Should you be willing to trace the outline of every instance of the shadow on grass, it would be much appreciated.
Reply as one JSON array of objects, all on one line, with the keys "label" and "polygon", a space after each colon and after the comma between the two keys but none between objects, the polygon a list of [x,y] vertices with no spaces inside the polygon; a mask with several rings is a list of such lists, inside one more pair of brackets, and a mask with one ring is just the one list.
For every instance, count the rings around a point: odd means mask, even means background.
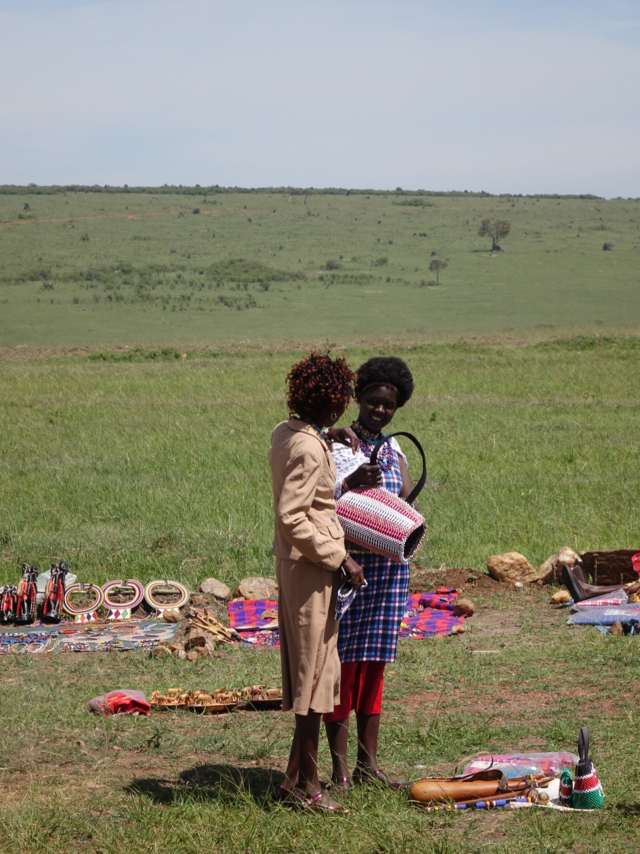
[{"label": "shadow on grass", "polygon": [[170,804],[187,800],[214,800],[225,803],[237,802],[238,797],[249,797],[264,807],[271,803],[271,796],[276,785],[285,779],[283,773],[272,769],[256,767],[239,767],[223,764],[201,765],[183,771],[177,780],[170,780],[159,778],[145,778],[136,780],[124,788],[128,793],[145,796],[157,804]]},{"label": "shadow on grass", "polygon": [[612,806],[613,811],[622,815],[625,817],[635,817],[640,816],[640,803],[626,804],[620,804],[620,803]]}]

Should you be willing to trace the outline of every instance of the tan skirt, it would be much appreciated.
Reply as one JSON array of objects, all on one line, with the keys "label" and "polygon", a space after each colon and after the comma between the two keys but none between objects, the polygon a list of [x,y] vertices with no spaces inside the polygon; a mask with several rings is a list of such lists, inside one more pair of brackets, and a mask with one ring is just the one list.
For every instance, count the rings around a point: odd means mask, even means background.
[{"label": "tan skirt", "polygon": [[277,558],[276,571],[279,590],[278,613],[283,691],[283,708],[305,716],[310,711],[321,713],[332,712],[340,697],[340,663],[337,650],[338,624],[333,616],[340,573],[324,570],[303,557],[295,561]]}]

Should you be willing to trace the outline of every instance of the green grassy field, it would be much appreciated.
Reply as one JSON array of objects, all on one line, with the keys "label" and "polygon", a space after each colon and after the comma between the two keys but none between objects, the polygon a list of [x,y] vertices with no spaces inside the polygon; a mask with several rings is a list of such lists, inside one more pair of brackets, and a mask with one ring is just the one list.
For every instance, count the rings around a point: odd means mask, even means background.
[{"label": "green grassy field", "polygon": [[[185,358],[170,349],[158,358],[104,352],[44,359],[8,358],[0,364],[2,480],[0,581],[8,581],[23,559],[33,562],[64,555],[95,581],[133,573],[143,581],[181,571],[188,582],[212,573],[233,584],[245,575],[271,573],[272,508],[267,455],[271,428],[286,416],[284,376],[300,352],[245,351],[215,355],[192,352]],[[420,436],[426,449],[429,480],[420,502],[432,529],[419,557],[422,564],[483,567],[491,553],[520,550],[538,565],[564,543],[576,548],[613,547],[635,541],[640,519],[637,486],[640,476],[637,430],[640,394],[640,344],[637,339],[614,341],[591,339],[517,347],[427,346],[392,350],[406,358],[416,377],[416,394],[393,423]],[[350,349],[347,356],[354,368],[375,351]],[[418,462],[408,450],[414,472]]]},{"label": "green grassy field", "polygon": [[[419,341],[439,335],[482,334],[565,334],[569,326],[599,331],[610,326],[635,331],[640,321],[640,200],[408,195],[404,194],[292,195],[285,193],[215,193],[204,196],[143,193],[66,193],[51,195],[33,193],[0,196],[0,345],[38,347],[275,341],[302,342],[310,339],[348,344],[388,337]],[[502,242],[503,252],[490,254],[491,241],[476,234],[484,217],[508,219],[512,231]],[[429,265],[434,256],[448,262],[437,288]],[[613,244],[613,251],[603,251],[604,242]]]},{"label": "green grassy field", "polygon": [[[640,408],[638,201],[421,196],[383,195],[208,194],[0,195],[0,584],[16,582],[22,560],[41,565],[65,557],[81,580],[176,578],[192,586],[211,574],[233,586],[245,575],[273,575],[271,494],[267,457],[270,431],[286,415],[284,376],[311,341],[330,344],[355,367],[373,354],[394,353],[407,359],[416,379],[416,394],[393,422],[424,440],[429,482],[419,502],[431,528],[413,566],[429,586],[447,581],[446,566],[482,569],[491,553],[522,551],[536,567],[558,548],[640,547],[638,420]],[[144,653],[0,657],[0,853],[204,852],[394,854],[507,854],[520,849],[543,854],[627,854],[640,849],[637,794],[640,771],[633,747],[639,668],[635,637],[618,638],[564,626],[566,614],[549,608],[547,591],[479,591],[466,589],[479,607],[464,636],[438,641],[402,641],[396,666],[388,669],[380,757],[383,768],[410,779],[426,773],[451,773],[455,765],[477,751],[574,749],[580,725],[588,724],[608,807],[595,815],[559,815],[536,811],[430,815],[413,811],[403,794],[369,790],[352,794],[348,817],[298,814],[273,805],[267,794],[284,769],[293,721],[277,712],[209,717],[155,714],[149,718],[101,719],[86,712],[87,699],[114,688],[210,688],[279,681],[279,657],[272,650],[219,650],[213,659],[190,662],[149,658]],[[486,215],[510,219],[513,230],[493,257],[476,229]],[[430,258],[450,259],[438,287],[431,286]],[[329,778],[327,745],[321,749],[321,778]]]},{"label": "green grassy field", "polygon": [[[490,852],[628,852],[640,845],[637,817],[638,765],[628,746],[634,726],[639,672],[635,638],[616,638],[564,626],[565,614],[551,611],[544,591],[473,593],[479,609],[462,638],[401,642],[398,661],[388,675],[380,757],[385,768],[412,779],[424,773],[446,773],[474,751],[573,749],[580,725],[589,725],[609,807],[598,815],[563,816],[534,812],[430,815],[413,811],[401,794],[372,790],[352,795],[346,818],[295,814],[272,805],[267,793],[284,768],[291,727],[291,716],[273,712],[201,718],[184,713],[139,719],[95,719],[85,709],[88,698],[117,687],[207,689],[279,680],[277,652],[220,650],[214,659],[190,662],[152,660],[143,654],[22,656],[1,658],[0,852],[29,852],[247,852]],[[233,586],[244,574],[272,574],[270,491],[266,457],[270,428],[285,415],[283,377],[299,351],[188,352],[165,350],[26,357],[7,352],[1,362],[1,581],[15,581],[20,562],[67,558],[81,579],[175,577],[192,584],[212,573]],[[577,548],[637,545],[639,464],[637,434],[640,347],[636,339],[577,339],[518,347],[451,345],[393,348],[409,362],[416,379],[417,393],[395,421],[425,439],[430,480],[420,503],[431,526],[415,568],[441,565],[483,567],[490,553],[519,549],[536,565],[565,543]],[[351,349],[348,360],[355,366],[373,351]],[[427,575],[433,585],[447,580],[443,570]],[[321,777],[328,779],[328,754],[323,747]]]}]

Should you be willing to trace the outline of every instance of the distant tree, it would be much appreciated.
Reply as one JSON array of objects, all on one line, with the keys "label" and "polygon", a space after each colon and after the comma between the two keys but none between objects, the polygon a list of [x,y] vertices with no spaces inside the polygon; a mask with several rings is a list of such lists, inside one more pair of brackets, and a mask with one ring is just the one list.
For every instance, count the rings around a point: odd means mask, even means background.
[{"label": "distant tree", "polygon": [[511,227],[511,223],[505,220],[484,218],[478,231],[478,235],[482,237],[487,236],[491,237],[492,241],[492,251],[500,251],[499,241],[508,235]]},{"label": "distant tree", "polygon": [[441,259],[435,258],[430,262],[429,269],[431,272],[436,274],[436,285],[439,285],[439,276],[441,271],[445,269],[448,265],[447,261]]}]

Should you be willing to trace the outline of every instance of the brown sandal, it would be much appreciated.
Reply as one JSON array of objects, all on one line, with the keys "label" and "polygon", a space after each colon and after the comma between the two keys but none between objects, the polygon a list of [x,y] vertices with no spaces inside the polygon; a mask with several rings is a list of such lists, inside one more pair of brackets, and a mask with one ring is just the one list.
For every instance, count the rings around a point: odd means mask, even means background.
[{"label": "brown sandal", "polygon": [[278,784],[275,789],[273,795],[273,799],[277,802],[287,806],[303,808],[307,807],[307,799],[300,791],[286,789],[282,784]]},{"label": "brown sandal", "polygon": [[389,777],[379,769],[375,769],[366,767],[356,767],[353,773],[352,778],[354,785],[361,785],[376,781],[391,788],[398,789],[406,788],[409,784],[403,781],[399,781]]},{"label": "brown sandal", "polygon": [[352,786],[348,776],[344,776],[337,779],[333,779],[327,786],[327,790],[333,791],[341,793],[345,793],[349,792],[352,788]]},{"label": "brown sandal", "polygon": [[321,810],[327,812],[342,814],[344,815],[349,813],[349,810],[343,807],[332,800],[325,791],[320,791],[313,796],[312,796],[305,799],[305,808],[310,809]]}]

